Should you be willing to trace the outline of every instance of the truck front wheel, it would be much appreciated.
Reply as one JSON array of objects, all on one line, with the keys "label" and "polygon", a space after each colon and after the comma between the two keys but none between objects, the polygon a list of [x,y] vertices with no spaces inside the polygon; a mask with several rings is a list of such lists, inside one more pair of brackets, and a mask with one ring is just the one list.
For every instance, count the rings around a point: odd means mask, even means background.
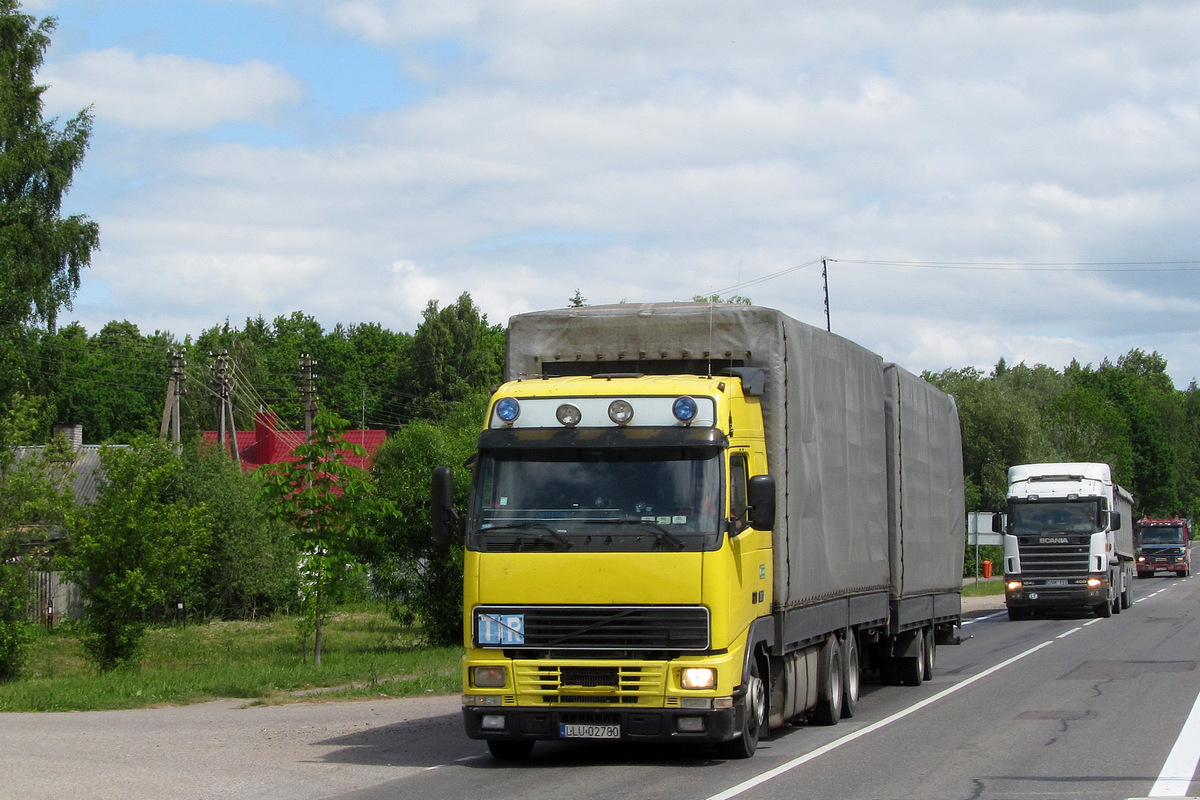
[{"label": "truck front wheel", "polygon": [[723,756],[727,758],[743,759],[751,757],[755,753],[763,728],[766,723],[766,689],[760,675],[757,659],[751,656],[750,672],[744,704],[745,704],[741,734],[737,738],[721,744],[720,749]]}]

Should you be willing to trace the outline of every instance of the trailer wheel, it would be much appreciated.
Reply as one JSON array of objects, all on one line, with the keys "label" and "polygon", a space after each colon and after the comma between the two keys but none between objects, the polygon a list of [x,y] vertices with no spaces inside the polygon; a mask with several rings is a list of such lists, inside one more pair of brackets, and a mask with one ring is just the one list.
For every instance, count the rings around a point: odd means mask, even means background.
[{"label": "trailer wheel", "polygon": [[861,666],[856,631],[850,630],[845,641],[843,657],[844,670],[843,681],[843,695],[841,711],[841,718],[852,718],[855,712],[860,690]]},{"label": "trailer wheel", "polygon": [[917,654],[913,656],[905,656],[897,658],[900,682],[904,685],[911,686],[921,686],[927,649],[926,640],[923,629],[917,631],[915,641],[917,649]]},{"label": "trailer wheel", "polygon": [[720,744],[718,748],[723,757],[733,759],[748,759],[755,753],[761,735],[766,724],[766,691],[764,683],[761,678],[757,659],[752,656],[750,664],[750,675],[748,681],[741,733],[737,738]]},{"label": "trailer wheel", "polygon": [[836,636],[831,635],[821,649],[818,660],[818,700],[810,719],[820,725],[836,725],[842,715],[843,686],[842,682],[843,672],[841,646]]},{"label": "trailer wheel", "polygon": [[487,743],[489,751],[493,757],[500,760],[515,761],[527,759],[531,755],[535,742],[531,740],[511,740],[489,739]]},{"label": "trailer wheel", "polygon": [[922,663],[922,676],[925,681],[932,681],[936,659],[936,641],[931,631],[927,630],[924,637],[925,641],[925,651]]}]

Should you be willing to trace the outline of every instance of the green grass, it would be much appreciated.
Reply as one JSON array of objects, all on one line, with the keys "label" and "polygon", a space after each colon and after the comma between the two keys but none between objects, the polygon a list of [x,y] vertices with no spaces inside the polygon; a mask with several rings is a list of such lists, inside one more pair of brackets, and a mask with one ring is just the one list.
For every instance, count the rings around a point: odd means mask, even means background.
[{"label": "green grass", "polygon": [[85,657],[81,643],[70,627],[35,634],[29,666],[20,680],[0,685],[0,711],[75,711],[134,708],[165,704],[187,704],[218,698],[241,698],[260,703],[295,702],[314,699],[446,694],[459,692],[461,647],[433,648],[418,646],[413,632],[392,621],[381,609],[357,610],[333,614],[326,620],[321,669],[302,659],[295,618],[286,617],[254,622],[224,622],[151,628],[144,640],[145,652],[139,666],[100,673]]},{"label": "green grass", "polygon": [[963,596],[983,596],[1002,595],[1005,591],[1003,580],[994,579],[981,579],[977,584],[971,579],[965,579],[962,592]]}]

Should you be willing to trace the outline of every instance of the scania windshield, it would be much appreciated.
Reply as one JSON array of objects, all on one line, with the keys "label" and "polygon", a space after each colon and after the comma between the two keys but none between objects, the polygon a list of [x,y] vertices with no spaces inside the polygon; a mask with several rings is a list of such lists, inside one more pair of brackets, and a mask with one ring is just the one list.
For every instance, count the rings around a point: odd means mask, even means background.
[{"label": "scania windshield", "polygon": [[1012,534],[1018,535],[1052,533],[1073,533],[1090,534],[1104,530],[1099,502],[1095,500],[1081,501],[1063,501],[1010,502],[1010,522]]},{"label": "scania windshield", "polygon": [[669,448],[613,448],[507,448],[481,453],[476,468],[475,502],[468,523],[470,549],[493,551],[696,551],[716,548],[721,544],[722,450],[711,447]]}]

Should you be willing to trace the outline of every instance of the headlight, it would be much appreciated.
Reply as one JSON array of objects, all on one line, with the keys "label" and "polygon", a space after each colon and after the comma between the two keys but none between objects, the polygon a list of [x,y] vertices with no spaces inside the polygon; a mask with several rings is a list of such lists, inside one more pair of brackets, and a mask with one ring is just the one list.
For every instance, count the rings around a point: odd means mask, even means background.
[{"label": "headlight", "polygon": [[674,415],[679,421],[689,425],[696,417],[698,413],[698,404],[692,397],[688,396],[678,397],[673,403],[672,410]]},{"label": "headlight", "polygon": [[1087,583],[1088,587],[1094,588],[1102,585],[1102,580],[1099,578],[1093,577],[1088,579]]},{"label": "headlight", "polygon": [[563,425],[567,427],[574,427],[580,423],[582,415],[580,409],[576,406],[570,403],[565,403],[556,408],[556,419]]},{"label": "headlight", "polygon": [[511,424],[520,416],[520,404],[515,398],[509,397],[504,397],[497,401],[495,412],[498,418],[504,422]]},{"label": "headlight", "polygon": [[691,668],[684,668],[681,672],[680,680],[682,688],[689,689],[711,689],[715,688],[716,678],[716,670],[712,668],[704,668],[695,667]]},{"label": "headlight", "polygon": [[1023,584],[1022,581],[1015,580],[1007,583],[1006,588],[1010,591],[1014,591],[1022,588]]},{"label": "headlight", "polygon": [[628,424],[632,419],[634,415],[634,408],[629,402],[619,399],[611,402],[608,408],[608,415],[611,421],[618,425],[623,426]]},{"label": "headlight", "polygon": [[502,688],[507,684],[506,675],[506,668],[503,666],[477,666],[471,668],[471,678],[473,686],[481,688]]}]

